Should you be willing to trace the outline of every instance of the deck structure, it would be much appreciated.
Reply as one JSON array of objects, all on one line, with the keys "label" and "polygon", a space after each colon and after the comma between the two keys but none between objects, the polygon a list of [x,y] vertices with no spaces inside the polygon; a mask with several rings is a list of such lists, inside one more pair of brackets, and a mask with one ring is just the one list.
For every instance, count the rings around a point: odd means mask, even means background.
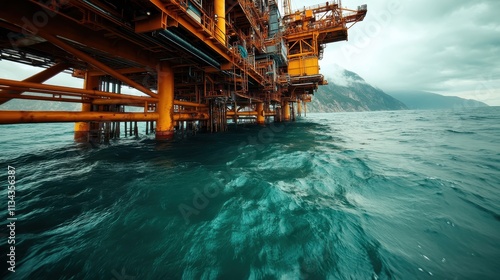
[{"label": "deck structure", "polygon": [[[40,72],[21,81],[8,80],[0,77],[0,104],[16,99],[38,100],[48,102],[73,102],[82,104],[80,112],[28,111],[0,111],[0,124],[55,122],[75,122],[75,140],[87,142],[94,133],[120,135],[120,123],[148,122],[147,127],[154,131],[158,140],[171,139],[177,129],[189,127],[215,132],[227,130],[227,123],[247,121],[263,124],[268,121],[289,121],[299,115],[318,87],[327,83],[318,68],[325,44],[347,40],[349,27],[363,20],[367,12],[366,4],[354,10],[343,8],[339,0],[293,11],[288,0],[284,2],[285,13],[282,17],[277,1],[167,0],[20,0],[3,2],[0,11],[0,58],[41,68]],[[62,72],[70,73],[75,77],[84,79],[84,89],[45,84],[47,80]],[[131,113],[132,106],[142,108]]]}]

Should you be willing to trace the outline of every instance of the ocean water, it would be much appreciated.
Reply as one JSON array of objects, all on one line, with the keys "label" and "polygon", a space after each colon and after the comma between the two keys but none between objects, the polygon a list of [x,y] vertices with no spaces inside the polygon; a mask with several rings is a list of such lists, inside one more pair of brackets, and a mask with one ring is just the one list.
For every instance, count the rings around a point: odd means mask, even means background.
[{"label": "ocean water", "polygon": [[[232,127],[229,132],[217,134],[201,134],[167,143],[157,143],[149,136],[123,138],[108,145],[95,146],[73,143],[72,124],[9,125],[0,127],[0,155],[2,186],[1,275],[3,279],[295,279],[498,279],[500,272],[500,107],[461,110],[369,112],[360,113],[312,114],[293,123],[262,126],[251,125]],[[8,271],[7,257],[9,253],[7,219],[7,169],[8,165],[15,167],[15,272]]]}]

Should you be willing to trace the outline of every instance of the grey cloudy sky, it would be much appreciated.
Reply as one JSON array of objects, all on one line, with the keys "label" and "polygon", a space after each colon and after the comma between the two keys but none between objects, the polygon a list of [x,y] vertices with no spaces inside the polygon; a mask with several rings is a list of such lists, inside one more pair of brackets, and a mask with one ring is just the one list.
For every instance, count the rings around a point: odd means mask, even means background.
[{"label": "grey cloudy sky", "polygon": [[[358,5],[368,4],[368,14],[364,21],[351,28],[348,42],[340,42],[327,45],[323,59],[320,63],[322,72],[327,78],[335,76],[331,73],[337,68],[335,64],[357,73],[369,83],[386,91],[397,90],[421,90],[479,100],[491,105],[500,105],[500,22],[498,14],[500,10],[500,1],[493,0],[466,1],[462,0],[343,0],[342,5],[346,7],[356,9]],[[22,79],[36,73],[40,69],[31,69],[27,66],[17,65],[6,62],[0,62],[0,78]],[[82,81],[78,79],[68,79],[67,75],[60,75],[48,81],[57,84],[81,87]],[[325,2],[316,0],[299,1],[292,0],[292,8],[296,9]]]},{"label": "grey cloudy sky", "polygon": [[[429,0],[342,0],[342,6],[356,9],[358,5],[368,4],[368,14],[364,21],[355,25],[350,29],[348,42],[340,42],[327,45],[324,58],[320,63],[322,71],[327,78],[335,63],[362,76],[367,82],[384,90],[421,90],[479,100],[491,105],[500,105],[500,20],[498,15],[500,11],[500,1],[496,0],[468,1],[450,0],[433,1]],[[291,6],[297,8],[297,2],[303,5],[314,4],[318,1],[300,1],[294,0]]]}]

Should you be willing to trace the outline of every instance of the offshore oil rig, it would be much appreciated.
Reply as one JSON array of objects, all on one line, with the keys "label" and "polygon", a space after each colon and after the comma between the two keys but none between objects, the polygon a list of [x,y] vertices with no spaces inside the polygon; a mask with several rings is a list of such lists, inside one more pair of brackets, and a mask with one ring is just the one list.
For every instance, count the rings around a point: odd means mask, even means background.
[{"label": "offshore oil rig", "polygon": [[[20,81],[0,78],[0,104],[16,99],[26,99],[50,102],[68,102],[81,103],[81,111],[0,111],[0,124],[59,122],[75,122],[75,140],[83,142],[119,137],[122,123],[126,132],[133,128],[137,131],[137,122],[146,122],[146,127],[156,134],[158,140],[172,139],[176,130],[191,128],[214,132],[227,130],[227,123],[250,122],[289,121],[302,114],[316,89],[327,82],[319,70],[319,61],[322,57],[325,44],[347,40],[349,27],[364,19],[367,12],[366,4],[353,9],[343,8],[340,0],[293,10],[289,0],[278,3],[272,0],[244,1],[202,0],[17,0],[2,1],[0,11],[0,58],[42,68],[39,73]],[[62,72],[84,79],[83,88],[78,88],[45,84],[47,80]],[[279,4],[284,8],[282,17]]]}]

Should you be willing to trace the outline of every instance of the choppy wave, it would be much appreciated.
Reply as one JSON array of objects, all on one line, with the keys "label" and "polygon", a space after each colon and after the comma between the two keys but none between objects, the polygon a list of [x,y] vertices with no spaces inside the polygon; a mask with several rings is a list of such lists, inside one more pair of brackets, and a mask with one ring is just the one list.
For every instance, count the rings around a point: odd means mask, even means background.
[{"label": "choppy wave", "polygon": [[1,162],[17,167],[16,273],[1,272],[8,279],[371,279],[446,278],[495,279],[500,273],[497,263],[500,252],[500,148],[500,125],[495,107],[461,111],[414,111],[325,114],[311,115],[297,122],[283,125],[233,127],[229,133],[203,134],[170,143],[157,143],[147,135],[137,139],[122,139],[111,144],[96,147],[71,143],[71,126],[67,125],[19,126],[1,127],[7,136],[3,136]]}]

